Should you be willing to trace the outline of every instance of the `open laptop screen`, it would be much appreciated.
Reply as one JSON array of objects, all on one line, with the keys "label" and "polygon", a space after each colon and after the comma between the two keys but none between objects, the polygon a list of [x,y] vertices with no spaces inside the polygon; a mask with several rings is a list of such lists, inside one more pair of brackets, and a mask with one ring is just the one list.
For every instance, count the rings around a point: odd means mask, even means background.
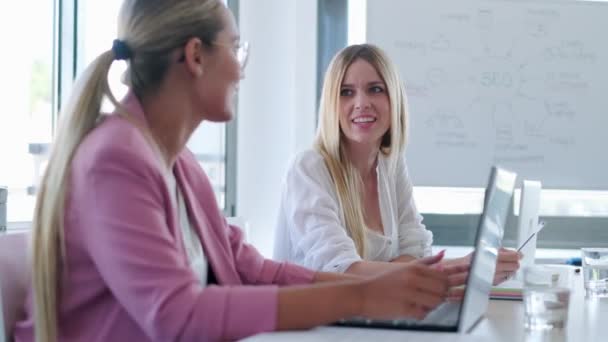
[{"label": "open laptop screen", "polygon": [[476,248],[472,256],[470,271],[460,316],[460,331],[469,331],[487,310],[489,296],[496,267],[496,262],[499,249],[502,245],[504,230],[516,180],[516,174],[497,167],[493,167],[491,173],[484,200],[484,209],[481,215],[475,244]]}]

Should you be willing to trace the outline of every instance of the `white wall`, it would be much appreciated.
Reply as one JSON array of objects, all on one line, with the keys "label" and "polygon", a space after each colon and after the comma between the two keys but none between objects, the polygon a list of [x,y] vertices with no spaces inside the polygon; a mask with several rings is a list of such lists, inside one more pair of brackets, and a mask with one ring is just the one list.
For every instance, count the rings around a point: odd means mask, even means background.
[{"label": "white wall", "polygon": [[295,153],[311,146],[315,130],[315,113],[317,8],[317,1],[301,0],[240,0],[240,28],[242,40],[250,41],[250,57],[245,72],[246,78],[241,84],[238,107],[237,184],[237,215],[247,218],[250,228],[250,240],[267,258],[272,255],[274,231],[279,205],[283,178],[289,161]]}]

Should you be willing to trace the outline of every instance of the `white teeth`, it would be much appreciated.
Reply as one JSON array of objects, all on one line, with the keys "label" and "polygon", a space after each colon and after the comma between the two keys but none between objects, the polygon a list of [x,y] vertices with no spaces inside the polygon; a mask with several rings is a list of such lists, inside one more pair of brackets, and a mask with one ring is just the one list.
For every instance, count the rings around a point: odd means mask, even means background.
[{"label": "white teeth", "polygon": [[375,122],[376,120],[375,118],[369,117],[359,117],[361,118],[357,118],[353,119],[353,122],[356,123],[360,123]]}]

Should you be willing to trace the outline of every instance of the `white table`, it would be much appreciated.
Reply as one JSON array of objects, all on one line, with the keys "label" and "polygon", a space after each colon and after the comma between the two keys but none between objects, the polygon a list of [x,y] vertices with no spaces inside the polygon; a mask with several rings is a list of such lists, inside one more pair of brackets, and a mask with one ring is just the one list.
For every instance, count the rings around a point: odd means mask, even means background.
[{"label": "white table", "polygon": [[491,300],[488,309],[486,316],[474,329],[470,334],[439,333],[370,329],[335,327],[319,327],[311,330],[294,332],[268,333],[254,336],[245,340],[249,342],[303,341],[374,341],[378,342],[399,341],[427,341],[431,342],[452,341],[543,341],[559,342],[563,341],[576,342],[603,342],[608,341],[608,299],[596,300],[585,299],[581,273],[575,276],[574,287],[570,301],[568,325],[566,329],[544,334],[525,333],[523,326],[523,303],[519,301],[507,301]]}]

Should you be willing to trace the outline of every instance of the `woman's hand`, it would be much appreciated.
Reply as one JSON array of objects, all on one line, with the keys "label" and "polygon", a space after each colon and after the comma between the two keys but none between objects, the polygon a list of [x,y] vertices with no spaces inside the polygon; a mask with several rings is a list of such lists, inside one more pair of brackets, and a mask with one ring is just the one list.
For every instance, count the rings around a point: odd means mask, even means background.
[{"label": "woman's hand", "polygon": [[523,256],[522,254],[516,251],[511,249],[501,248],[499,251],[495,274],[494,278],[493,285],[497,285],[509,279],[516,273],[520,266],[519,261]]},{"label": "woman's hand", "polygon": [[[522,256],[520,253],[511,249],[501,248],[499,251],[497,260],[496,269],[493,281],[493,285],[497,285],[509,279],[519,268],[519,261]],[[468,276],[468,267],[470,267],[472,252],[464,257],[447,260],[442,260],[437,267],[443,267],[445,268],[458,266],[462,268],[468,266],[463,272],[454,274],[451,275],[451,281],[457,286],[464,285]]]},{"label": "woman's hand", "polygon": [[464,296],[464,286],[468,277],[472,254],[467,255],[467,256],[459,258],[447,260],[444,260],[433,266],[444,271],[448,276],[450,280],[450,288],[448,292],[447,300],[453,302],[457,302],[462,300]]},{"label": "woman's hand", "polygon": [[438,263],[443,257],[443,252],[434,256],[420,259],[403,265],[393,270],[383,273],[364,282],[361,288],[362,301],[361,314],[366,317],[377,318],[410,317],[418,319],[422,319],[432,310],[444,301],[447,296],[450,285],[448,272],[431,266]]},{"label": "woman's hand", "polygon": [[465,284],[468,277],[469,270],[471,261],[471,256],[470,254],[465,257],[447,260],[444,260],[432,266],[435,268],[441,270],[448,275],[450,282],[450,287],[457,287],[461,286]]}]

